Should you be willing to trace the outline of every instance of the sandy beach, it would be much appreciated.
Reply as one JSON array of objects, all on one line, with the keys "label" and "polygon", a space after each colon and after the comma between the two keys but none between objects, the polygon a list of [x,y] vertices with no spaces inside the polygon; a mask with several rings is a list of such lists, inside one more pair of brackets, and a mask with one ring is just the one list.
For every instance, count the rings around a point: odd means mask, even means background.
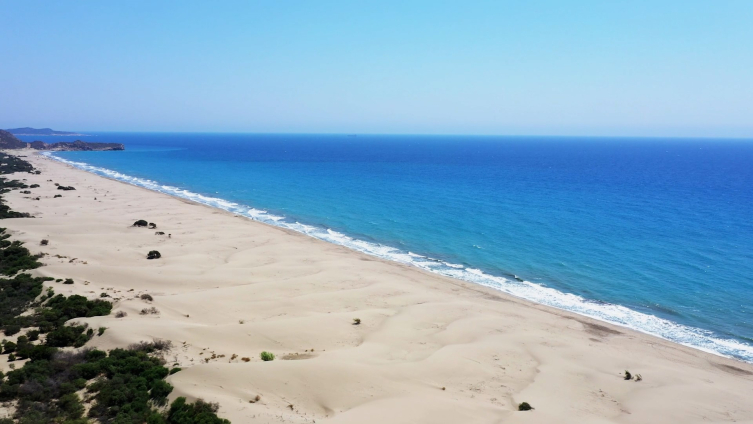
[{"label": "sandy beach", "polygon": [[[1,225],[33,252],[44,252],[43,267],[31,272],[36,275],[75,279],[73,286],[49,282],[56,292],[98,298],[105,292],[125,317],[106,316],[76,320],[109,329],[86,346],[109,349],[156,338],[171,340],[174,346],[164,359],[183,369],[167,379],[176,388],[171,395],[220,403],[219,415],[236,423],[697,423],[724,422],[753,423],[753,365],[714,355],[574,314],[526,302],[489,289],[387,261],[226,212],[86,173],[29,151],[13,151],[42,171],[40,175],[16,174],[8,176],[41,186],[28,195],[17,190],[3,195],[12,209],[33,214],[36,219],[6,219]],[[157,230],[131,226],[140,218],[157,224]],[[624,381],[625,370],[642,375],[643,381]],[[276,360],[264,363],[259,356],[262,351],[274,352]],[[534,411],[518,412],[519,402],[530,402]],[[149,250],[158,250],[163,258],[146,260]],[[54,183],[75,187],[75,191],[57,190]],[[159,313],[140,314],[143,309],[154,307]],[[141,300],[141,294],[151,294],[153,301]]]}]

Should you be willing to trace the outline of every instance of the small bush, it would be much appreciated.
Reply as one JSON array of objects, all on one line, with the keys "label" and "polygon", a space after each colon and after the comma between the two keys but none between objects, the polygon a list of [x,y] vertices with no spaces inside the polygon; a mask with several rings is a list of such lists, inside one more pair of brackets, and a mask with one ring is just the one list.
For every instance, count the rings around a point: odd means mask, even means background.
[{"label": "small bush", "polygon": [[40,241],[40,245],[45,246],[47,246],[49,244],[49,240],[45,239],[44,239]]},{"label": "small bush", "polygon": [[40,187],[39,184],[34,184],[30,185],[30,188],[36,188]]},{"label": "small bush", "polygon": [[642,381],[642,376],[640,374],[636,374],[635,377],[635,381]]},{"label": "small bush", "polygon": [[354,318],[353,321],[353,325],[360,325],[361,323],[361,319],[359,318]]},{"label": "small bush", "polygon": [[64,280],[63,284],[74,284],[74,280],[69,278],[68,278]]},{"label": "small bush", "polygon": [[138,221],[134,222],[133,226],[140,227],[146,227],[148,224],[148,222],[144,220],[136,220]]},{"label": "small bush", "polygon": [[105,332],[107,328],[108,327],[99,327],[98,330],[98,336],[102,336]]},{"label": "small bush", "polygon": [[147,301],[153,301],[153,299],[151,295],[147,294],[142,294],[141,296],[140,294],[140,299]]},{"label": "small bush", "polygon": [[216,403],[208,403],[199,398],[192,404],[186,402],[186,397],[179,397],[172,402],[167,414],[166,423],[181,423],[223,424],[231,424],[228,420],[219,418],[215,416],[220,406]]},{"label": "small bush", "polygon": [[272,361],[275,359],[275,355],[272,353],[271,352],[263,351],[262,353],[261,351],[260,358],[264,361]]},{"label": "small bush", "polygon": [[159,251],[153,250],[148,252],[147,259],[157,259],[161,258],[161,255]]},{"label": "small bush", "polygon": [[57,194],[52,197],[54,198],[61,198],[62,196],[63,195]]},{"label": "small bush", "polygon": [[119,311],[114,314],[115,318],[122,318],[127,316],[127,313],[124,311]]},{"label": "small bush", "polygon": [[523,402],[519,404],[518,409],[520,411],[529,411],[533,409],[535,409],[527,402]]},{"label": "small bush", "polygon": [[159,314],[159,311],[154,307],[150,307],[152,308],[145,308],[140,311],[140,314],[142,315],[146,315],[153,314],[151,315],[158,314]]},{"label": "small bush", "polygon": [[172,343],[170,340],[158,339],[154,339],[151,343],[155,350],[163,351],[167,351],[171,349],[172,347]]},{"label": "small bush", "polygon": [[[12,362],[16,360],[16,358],[15,354],[11,353],[8,357],[8,362]],[[13,368],[12,366],[11,368]]]},{"label": "small bush", "polygon": [[31,341],[37,341],[39,338],[39,334],[41,333],[37,330],[32,330],[27,333],[28,340]]},{"label": "small bush", "polygon": [[178,367],[175,367],[171,369],[170,368],[169,375],[172,375],[182,370]]},{"label": "small bush", "polygon": [[15,352],[17,346],[16,343],[8,341],[9,342],[6,342],[4,346],[3,353],[10,353]]},{"label": "small bush", "polygon": [[246,357],[243,357],[240,359],[244,362],[250,362],[250,358]]},{"label": "small bush", "polygon": [[631,380],[632,378],[632,374],[627,370],[625,370],[624,375],[624,380]]},{"label": "small bush", "polygon": [[110,297],[107,293],[103,292],[100,294],[100,298],[105,298]]},{"label": "small bush", "polygon": [[147,342],[143,341],[138,343],[132,344],[128,346],[128,350],[135,351],[139,351],[147,353],[152,353],[157,351],[161,351],[165,352],[170,350],[172,347],[172,342],[169,340],[155,339],[151,342]]},{"label": "small bush", "polygon": [[4,334],[7,336],[11,336],[17,334],[21,329],[20,325],[15,324],[5,325]]},{"label": "small bush", "polygon": [[156,229],[157,227],[158,226],[154,223],[149,223],[148,226],[149,229]]}]

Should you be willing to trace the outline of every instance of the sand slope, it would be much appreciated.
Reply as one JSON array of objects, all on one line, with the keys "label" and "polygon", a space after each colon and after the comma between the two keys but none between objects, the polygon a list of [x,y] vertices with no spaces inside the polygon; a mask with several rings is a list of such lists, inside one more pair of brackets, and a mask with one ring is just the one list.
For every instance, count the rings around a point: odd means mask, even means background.
[{"label": "sand slope", "polygon": [[[115,311],[127,311],[127,318],[99,317],[83,320],[109,329],[89,344],[106,349],[152,338],[171,339],[175,346],[165,359],[184,368],[168,380],[176,387],[171,397],[183,395],[221,403],[220,414],[237,424],[278,422],[387,423],[664,423],[753,422],[753,366],[712,355],[562,311],[531,304],[490,290],[392,263],[217,210],[85,173],[45,158],[26,153],[42,175],[17,175],[41,186],[30,196],[14,191],[5,197],[14,210],[34,213],[38,218],[3,220],[15,238],[26,242],[32,252],[46,252],[46,266],[35,271],[40,275],[75,278],[75,285],[50,284],[59,293],[76,293],[98,298],[103,291],[116,300]],[[129,226],[139,218],[158,223],[157,231]],[[626,369],[644,376],[641,382],[622,380],[621,373]],[[275,362],[261,362],[258,354],[265,349],[276,354]],[[517,412],[518,402],[530,401],[535,411]],[[155,248],[164,258],[148,262],[144,255]],[[74,186],[76,191],[58,191],[52,182]],[[158,315],[140,315],[141,309],[155,306]],[[136,298],[144,292],[153,295],[152,303]],[[49,246],[38,246],[42,238],[50,239]],[[173,237],[154,235],[161,230]],[[249,403],[258,394],[261,401]]]}]

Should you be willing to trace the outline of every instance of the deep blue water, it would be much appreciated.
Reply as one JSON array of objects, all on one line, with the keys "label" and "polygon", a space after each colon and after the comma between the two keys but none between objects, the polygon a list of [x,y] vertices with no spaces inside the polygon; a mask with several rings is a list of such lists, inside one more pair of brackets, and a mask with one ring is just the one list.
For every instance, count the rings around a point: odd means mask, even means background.
[{"label": "deep blue water", "polygon": [[[102,133],[88,140],[125,143],[125,152],[62,152],[54,155],[91,171],[228,209],[363,251],[496,288],[527,299],[581,313],[725,355],[753,362],[753,140],[710,140],[579,138],[293,135]],[[46,137],[47,141],[64,141],[62,137]],[[21,137],[28,141],[45,137]]]}]

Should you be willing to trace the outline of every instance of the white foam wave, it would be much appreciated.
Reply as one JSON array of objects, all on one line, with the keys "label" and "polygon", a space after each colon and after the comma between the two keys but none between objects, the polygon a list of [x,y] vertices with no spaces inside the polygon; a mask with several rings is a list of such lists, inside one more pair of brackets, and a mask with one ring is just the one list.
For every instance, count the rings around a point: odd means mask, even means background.
[{"label": "white foam wave", "polygon": [[589,300],[577,295],[563,292],[532,282],[506,278],[485,273],[481,270],[441,261],[381,244],[359,240],[333,230],[290,221],[281,216],[219,198],[206,196],[176,187],[160,184],[152,180],[134,177],[108,169],[68,160],[45,151],[45,156],[92,173],[218,208],[262,222],[302,233],[329,242],[385,259],[417,267],[427,271],[489,287],[517,297],[545,305],[565,310],[663,338],[677,343],[726,357],[733,357],[753,363],[753,346],[731,339],[719,338],[709,331],[680,324],[619,305]]}]

